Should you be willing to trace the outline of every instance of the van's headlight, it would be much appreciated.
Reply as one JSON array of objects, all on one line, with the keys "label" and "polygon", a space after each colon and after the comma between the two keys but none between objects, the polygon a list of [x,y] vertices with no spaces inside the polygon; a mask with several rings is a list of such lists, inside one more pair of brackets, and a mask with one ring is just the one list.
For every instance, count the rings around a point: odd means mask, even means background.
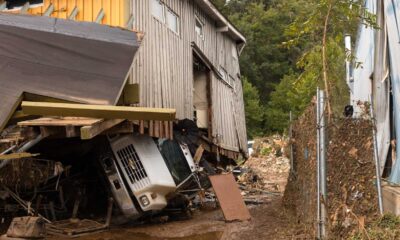
[{"label": "van's headlight", "polygon": [[140,197],[140,201],[142,205],[142,206],[146,207],[146,206],[150,205],[150,201],[146,195]]}]

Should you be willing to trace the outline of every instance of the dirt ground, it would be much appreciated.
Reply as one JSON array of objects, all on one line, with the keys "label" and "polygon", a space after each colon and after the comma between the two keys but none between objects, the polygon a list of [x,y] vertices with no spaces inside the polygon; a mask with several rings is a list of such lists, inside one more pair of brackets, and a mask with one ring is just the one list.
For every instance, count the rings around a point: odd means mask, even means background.
[{"label": "dirt ground", "polygon": [[[283,157],[275,157],[273,152],[268,155],[250,159],[243,167],[257,174],[257,182],[256,186],[266,186],[268,190],[269,186],[278,186],[273,195],[269,195],[267,191],[250,191],[247,189],[243,189],[243,184],[239,181],[242,188],[242,194],[246,199],[250,194],[252,198],[259,198],[263,200],[261,204],[252,205],[248,205],[252,218],[250,221],[225,223],[221,210],[218,209],[210,211],[198,211],[194,213],[192,219],[184,221],[169,222],[164,224],[158,224],[143,226],[121,226],[112,228],[108,231],[75,239],[84,240],[174,240],[198,240],[245,240],[249,239],[254,240],[279,239],[310,239],[300,233],[304,232],[298,224],[294,223],[291,213],[285,211],[282,205],[282,195],[288,175],[289,167],[289,161]],[[65,238],[56,237],[52,238],[62,240]]]}]

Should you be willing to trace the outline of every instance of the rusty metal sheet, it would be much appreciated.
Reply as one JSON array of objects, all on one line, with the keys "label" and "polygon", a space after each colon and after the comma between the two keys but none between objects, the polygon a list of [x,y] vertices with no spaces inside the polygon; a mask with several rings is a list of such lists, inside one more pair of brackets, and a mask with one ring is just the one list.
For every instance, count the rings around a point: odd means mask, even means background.
[{"label": "rusty metal sheet", "polygon": [[233,175],[231,174],[216,175],[208,177],[210,180],[217,197],[226,220],[229,221],[242,220],[240,221],[249,220],[251,216],[243,200],[241,193]]},{"label": "rusty metal sheet", "polygon": [[132,65],[134,56],[139,46],[136,33],[118,28],[92,23],[26,15],[5,14],[1,12],[0,20],[0,130],[4,127],[21,99],[21,94],[25,92],[72,102],[93,104],[116,105]]}]

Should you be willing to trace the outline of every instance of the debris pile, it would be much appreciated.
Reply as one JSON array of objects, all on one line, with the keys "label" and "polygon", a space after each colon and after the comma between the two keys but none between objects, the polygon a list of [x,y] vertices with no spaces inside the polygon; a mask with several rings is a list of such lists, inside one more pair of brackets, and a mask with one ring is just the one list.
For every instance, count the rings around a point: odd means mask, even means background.
[{"label": "debris pile", "polygon": [[[334,239],[345,239],[360,231],[364,231],[366,226],[378,218],[377,199],[375,180],[375,166],[373,158],[372,125],[368,119],[353,119],[334,119],[327,127],[328,133],[327,171],[328,207],[328,235]],[[316,172],[316,124],[314,106],[310,106],[294,125],[294,132],[292,141],[294,148],[294,171],[290,175],[284,197],[284,206],[295,211],[298,221],[308,226],[307,232],[312,235],[316,235],[317,197],[316,185],[317,179]]]},{"label": "debris pile", "polygon": [[[280,136],[272,136],[272,137],[255,140],[254,145],[256,149],[252,157],[245,162],[240,168],[235,170],[241,173],[237,177],[238,182],[242,190],[242,194],[245,198],[245,201],[249,203],[255,203],[268,202],[272,195],[279,195],[284,191],[286,184],[290,168],[290,160],[283,154],[286,150],[286,140]],[[260,151],[264,153],[260,155]]]}]

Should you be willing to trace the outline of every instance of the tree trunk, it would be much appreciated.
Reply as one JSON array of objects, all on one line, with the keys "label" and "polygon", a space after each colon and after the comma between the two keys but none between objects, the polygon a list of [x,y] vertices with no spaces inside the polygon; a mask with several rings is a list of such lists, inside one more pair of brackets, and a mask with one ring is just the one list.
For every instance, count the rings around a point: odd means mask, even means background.
[{"label": "tree trunk", "polygon": [[323,78],[325,89],[327,100],[328,121],[330,122],[332,113],[330,94],[330,84],[328,79],[327,66],[328,65],[326,57],[327,34],[327,30],[330,16],[332,9],[332,5],[334,4],[330,0],[327,13],[325,19],[323,34],[322,45],[322,56],[323,74]]}]

